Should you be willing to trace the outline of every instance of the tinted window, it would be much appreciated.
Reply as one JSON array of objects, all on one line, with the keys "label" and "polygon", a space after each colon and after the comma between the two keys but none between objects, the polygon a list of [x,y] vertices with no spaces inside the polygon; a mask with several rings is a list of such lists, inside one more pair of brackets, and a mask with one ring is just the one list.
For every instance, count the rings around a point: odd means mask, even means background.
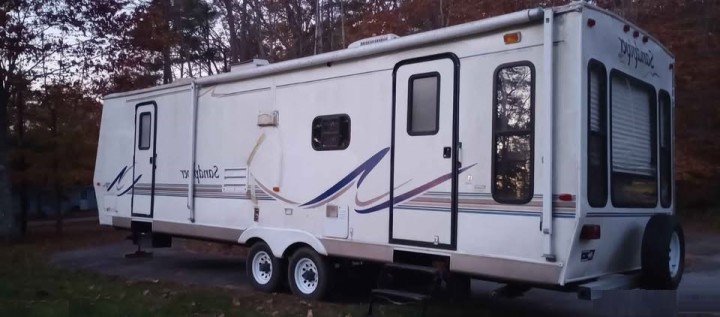
[{"label": "tinted window", "polygon": [[617,71],[612,71],[611,76],[611,192],[613,205],[617,207],[655,207],[657,203],[656,120],[656,96],[652,86]]},{"label": "tinted window", "polygon": [[320,116],[315,118],[312,123],[312,147],[316,150],[320,151],[327,150],[340,150],[345,149],[349,146],[350,138],[350,119],[348,115],[344,114],[334,115]]},{"label": "tinted window", "polygon": [[525,203],[531,200],[533,195],[533,127],[534,105],[534,69],[531,63],[520,63],[507,66],[501,66],[495,73],[494,95],[493,148],[493,197],[496,201],[506,203]]},{"label": "tinted window", "polygon": [[432,73],[420,74],[411,76],[409,80],[408,124],[408,134],[413,135],[432,135],[438,133],[439,113],[439,101],[440,79],[440,74],[436,72]]},{"label": "tinted window", "polygon": [[151,112],[145,112],[141,113],[139,121],[140,121],[140,125],[138,139],[138,143],[139,149],[144,150],[149,149],[151,142],[150,143],[151,137]]},{"label": "tinted window", "polygon": [[659,98],[659,103],[660,117],[659,121],[660,127],[660,197],[662,208],[668,208],[671,206],[672,198],[672,114],[671,99],[669,93],[666,91],[660,91]]},{"label": "tinted window", "polygon": [[607,124],[606,118],[607,116],[607,79],[605,67],[600,63],[596,61],[591,61],[588,68],[588,122],[587,167],[587,195],[589,205],[593,207],[604,207],[607,202]]}]

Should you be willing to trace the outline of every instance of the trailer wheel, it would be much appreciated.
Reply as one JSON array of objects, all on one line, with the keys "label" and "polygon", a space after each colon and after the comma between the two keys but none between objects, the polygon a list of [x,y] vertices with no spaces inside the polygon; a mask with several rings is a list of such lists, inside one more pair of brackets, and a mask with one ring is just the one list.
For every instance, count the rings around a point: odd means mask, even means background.
[{"label": "trailer wheel", "polygon": [[289,286],[295,295],[305,299],[316,300],[320,300],[326,295],[330,282],[329,282],[331,271],[325,258],[310,248],[303,247],[299,249],[291,256],[288,271]]},{"label": "trailer wheel", "polygon": [[282,260],[274,257],[268,245],[263,242],[259,242],[252,245],[249,251],[246,262],[247,274],[253,287],[261,291],[268,292],[272,292],[277,290],[280,284],[284,270],[282,266]]},{"label": "trailer wheel", "polygon": [[685,245],[683,230],[675,217],[671,215],[662,214],[658,214],[651,217],[646,226],[643,236],[641,253],[642,279],[642,286],[647,289],[672,290],[677,288],[681,280],[684,269]]}]

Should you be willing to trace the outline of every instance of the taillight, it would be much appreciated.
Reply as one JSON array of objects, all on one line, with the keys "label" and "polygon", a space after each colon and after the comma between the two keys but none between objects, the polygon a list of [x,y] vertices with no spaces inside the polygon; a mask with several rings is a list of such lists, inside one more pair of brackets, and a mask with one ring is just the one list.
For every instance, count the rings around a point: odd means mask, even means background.
[{"label": "taillight", "polygon": [[595,240],[600,239],[601,235],[601,229],[600,225],[584,225],[581,230],[580,239],[583,240]]}]

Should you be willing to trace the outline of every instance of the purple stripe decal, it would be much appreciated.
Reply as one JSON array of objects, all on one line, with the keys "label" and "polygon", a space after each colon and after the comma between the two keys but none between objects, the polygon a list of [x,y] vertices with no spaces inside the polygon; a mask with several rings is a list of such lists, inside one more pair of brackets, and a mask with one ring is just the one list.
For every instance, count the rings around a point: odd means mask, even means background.
[{"label": "purple stripe decal", "polygon": [[271,191],[258,180],[251,173],[251,177],[253,177],[261,189],[268,195],[287,203],[296,205],[297,203],[295,202],[278,195]]},{"label": "purple stripe decal", "polygon": [[[422,193],[452,178],[452,173],[448,173],[437,178],[431,181],[405,193],[401,195],[391,198],[393,203],[394,204],[398,204]],[[356,209],[355,211],[362,214],[369,213],[380,210],[385,208],[389,208],[391,201],[390,199],[380,204],[366,209]],[[458,171],[458,175],[459,174],[476,165],[477,163],[463,168]]]},{"label": "purple stripe decal", "polygon": [[[383,198],[390,194],[389,190],[388,192],[366,201],[360,201],[356,193],[355,201],[356,205],[362,207],[364,207],[370,205]],[[396,190],[400,188],[410,182],[412,179],[409,180],[399,185],[394,188]]]}]

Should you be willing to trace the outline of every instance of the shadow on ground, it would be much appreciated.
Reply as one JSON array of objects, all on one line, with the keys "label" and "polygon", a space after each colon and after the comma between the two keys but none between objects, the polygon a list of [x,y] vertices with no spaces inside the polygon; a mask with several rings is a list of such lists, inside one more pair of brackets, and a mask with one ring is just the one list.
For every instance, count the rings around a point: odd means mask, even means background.
[{"label": "shadow on ground", "polygon": [[[253,292],[246,277],[244,260],[239,256],[227,256],[199,253],[180,248],[155,249],[152,258],[126,259],[123,255],[135,251],[129,241],[78,250],[60,252],[52,256],[51,264],[62,268],[74,270],[86,270],[127,279],[171,282],[180,284],[227,288],[239,292]],[[594,311],[592,302],[578,300],[575,294],[533,289],[524,296],[516,299],[496,298],[489,295],[491,291],[502,285],[481,281],[472,281],[473,294],[471,299],[462,303],[445,302],[430,306],[428,315],[460,316],[469,314],[479,316],[488,314],[506,316],[580,316],[591,315]],[[684,313],[697,313],[720,312],[720,237],[715,236],[690,237],[687,250],[689,265],[678,295],[680,311]],[[359,273],[355,274],[340,274],[333,291],[332,302],[347,304],[367,303],[370,290],[375,283],[375,277],[370,274]]]}]

